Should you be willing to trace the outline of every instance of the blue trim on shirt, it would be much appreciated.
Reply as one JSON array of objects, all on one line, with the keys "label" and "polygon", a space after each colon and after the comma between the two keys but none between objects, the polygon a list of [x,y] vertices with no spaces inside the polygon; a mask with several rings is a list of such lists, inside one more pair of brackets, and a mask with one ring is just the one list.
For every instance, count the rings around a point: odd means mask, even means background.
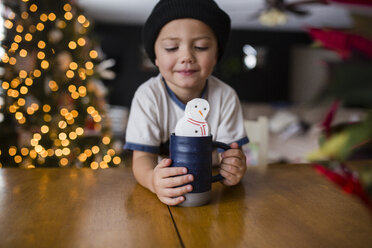
[{"label": "blue trim on shirt", "polygon": [[[246,144],[249,143],[249,140],[247,136],[245,137],[244,137],[236,141],[232,142],[233,144],[234,142],[238,143],[239,147],[241,147]],[[226,150],[220,149],[222,148],[217,148],[217,151],[220,153],[224,152]],[[229,145],[231,145],[230,143]]]},{"label": "blue trim on shirt", "polygon": [[[162,76],[162,80],[164,84],[169,95],[174,102],[183,110],[185,110],[186,104],[182,103],[182,102],[169,87],[166,82],[164,78]],[[201,98],[204,98],[206,94],[208,86],[208,81],[207,79],[205,86],[202,91],[201,96]]]},{"label": "blue trim on shirt", "polygon": [[124,149],[140,151],[153,153],[158,154],[159,152],[159,147],[155,146],[151,146],[147,145],[139,144],[128,142],[126,142],[124,146]]}]

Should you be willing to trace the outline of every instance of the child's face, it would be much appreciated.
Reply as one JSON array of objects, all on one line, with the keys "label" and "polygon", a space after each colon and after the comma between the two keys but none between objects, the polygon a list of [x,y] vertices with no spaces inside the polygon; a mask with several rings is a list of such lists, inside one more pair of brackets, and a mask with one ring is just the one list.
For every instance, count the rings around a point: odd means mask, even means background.
[{"label": "child's face", "polygon": [[158,67],[160,72],[167,82],[172,90],[176,93],[185,89],[195,91],[203,89],[207,78],[212,72],[217,60],[217,41],[213,32],[209,26],[202,22],[195,19],[176,19],[166,24],[161,30],[155,43],[155,51],[156,57],[155,62]]}]

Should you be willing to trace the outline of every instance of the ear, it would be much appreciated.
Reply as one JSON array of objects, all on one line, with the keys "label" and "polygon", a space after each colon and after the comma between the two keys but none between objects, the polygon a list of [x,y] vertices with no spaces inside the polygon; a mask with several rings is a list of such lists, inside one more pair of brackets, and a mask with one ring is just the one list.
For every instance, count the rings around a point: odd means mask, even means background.
[{"label": "ear", "polygon": [[159,67],[158,63],[158,59],[156,57],[155,60],[155,64],[158,68]]}]

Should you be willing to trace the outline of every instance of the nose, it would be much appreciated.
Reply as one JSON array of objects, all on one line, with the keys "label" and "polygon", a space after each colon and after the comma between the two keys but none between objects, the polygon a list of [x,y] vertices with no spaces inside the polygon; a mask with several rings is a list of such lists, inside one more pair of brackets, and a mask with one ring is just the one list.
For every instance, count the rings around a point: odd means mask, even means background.
[{"label": "nose", "polygon": [[193,51],[189,51],[191,50],[187,48],[185,49],[184,50],[181,55],[181,63],[194,63],[195,61],[195,59],[192,52]]}]

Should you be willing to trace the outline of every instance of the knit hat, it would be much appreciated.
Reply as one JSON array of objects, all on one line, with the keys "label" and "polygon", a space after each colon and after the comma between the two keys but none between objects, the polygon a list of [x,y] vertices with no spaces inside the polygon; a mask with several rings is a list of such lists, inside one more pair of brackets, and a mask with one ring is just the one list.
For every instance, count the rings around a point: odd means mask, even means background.
[{"label": "knit hat", "polygon": [[186,18],[196,19],[205,23],[212,29],[216,37],[218,44],[218,61],[222,57],[230,32],[230,28],[231,22],[229,16],[212,0],[160,0],[152,11],[145,24],[143,30],[143,41],[145,50],[151,61],[155,64],[155,55],[154,46],[157,38],[162,27],[172,20]]}]

